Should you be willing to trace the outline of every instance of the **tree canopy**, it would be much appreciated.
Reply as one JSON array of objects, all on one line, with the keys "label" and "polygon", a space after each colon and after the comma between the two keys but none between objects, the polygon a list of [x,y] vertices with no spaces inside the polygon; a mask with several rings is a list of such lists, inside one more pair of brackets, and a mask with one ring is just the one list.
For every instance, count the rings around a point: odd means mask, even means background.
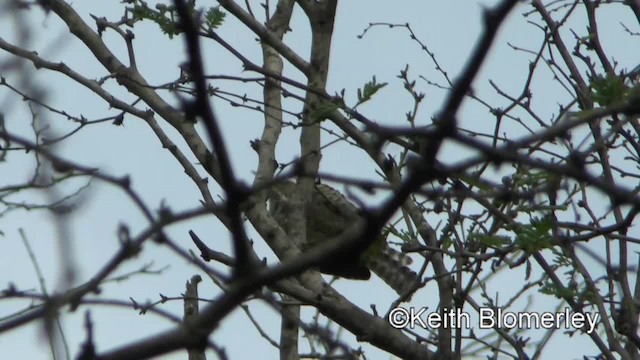
[{"label": "tree canopy", "polygon": [[[638,215],[640,67],[636,50],[640,21],[639,1],[544,1],[408,2],[312,0],[246,1],[126,1],[78,3],[59,0],[10,0],[0,4],[0,224],[3,249],[0,331],[2,352],[28,358],[46,353],[55,358],[139,359],[160,356],[194,359],[248,357],[378,359],[535,358],[639,359]],[[381,259],[390,253],[415,283],[390,287],[377,277],[350,273]],[[358,266],[338,266],[348,260]]]}]

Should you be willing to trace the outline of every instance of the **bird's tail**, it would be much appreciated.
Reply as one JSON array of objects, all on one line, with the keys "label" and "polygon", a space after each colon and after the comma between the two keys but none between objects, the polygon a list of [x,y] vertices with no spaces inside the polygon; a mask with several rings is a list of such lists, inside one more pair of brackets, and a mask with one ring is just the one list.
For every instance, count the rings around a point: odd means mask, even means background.
[{"label": "bird's tail", "polygon": [[418,281],[417,274],[407,266],[413,261],[407,255],[390,248],[386,247],[383,251],[375,256],[367,256],[364,260],[364,265],[372,271],[400,295],[402,295],[409,291]]}]

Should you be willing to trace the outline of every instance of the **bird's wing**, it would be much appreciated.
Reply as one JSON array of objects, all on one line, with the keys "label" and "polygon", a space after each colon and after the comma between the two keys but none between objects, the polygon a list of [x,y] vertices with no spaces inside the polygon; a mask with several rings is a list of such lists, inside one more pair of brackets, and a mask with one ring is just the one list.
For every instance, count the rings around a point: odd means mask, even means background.
[{"label": "bird's wing", "polygon": [[325,203],[336,212],[349,219],[357,219],[360,215],[360,211],[356,206],[337,190],[325,184],[315,184],[314,202],[317,201],[321,201]]}]

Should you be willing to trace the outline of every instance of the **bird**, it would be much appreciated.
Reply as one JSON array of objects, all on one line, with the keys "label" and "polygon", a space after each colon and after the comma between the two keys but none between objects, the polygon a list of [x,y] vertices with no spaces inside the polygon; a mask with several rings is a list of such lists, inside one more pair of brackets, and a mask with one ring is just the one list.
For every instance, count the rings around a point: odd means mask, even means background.
[{"label": "bird", "polygon": [[[400,295],[405,295],[413,288],[418,281],[418,275],[408,267],[412,260],[409,256],[388,246],[387,241],[388,230],[384,230],[380,235],[366,250],[348,249],[324,261],[318,266],[318,270],[323,273],[349,279],[360,280],[369,280],[372,271]],[[313,188],[310,200],[306,207],[306,243],[300,245],[301,251],[306,251],[324,242],[341,234],[363,217],[363,212],[336,189],[324,184],[316,183]],[[296,211],[293,206],[293,198],[297,185],[291,181],[284,181],[272,184],[269,194],[269,212],[276,222],[287,232],[292,211]]]}]

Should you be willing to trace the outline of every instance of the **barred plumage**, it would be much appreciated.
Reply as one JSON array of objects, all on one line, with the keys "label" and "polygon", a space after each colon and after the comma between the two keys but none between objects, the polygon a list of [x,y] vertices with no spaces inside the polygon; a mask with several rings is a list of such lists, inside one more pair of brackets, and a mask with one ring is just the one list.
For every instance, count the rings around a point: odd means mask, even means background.
[{"label": "barred plumage", "polygon": [[[364,280],[369,279],[371,270],[399,294],[404,294],[417,282],[417,274],[406,265],[411,264],[411,258],[389,247],[386,243],[386,232],[363,252],[348,251],[338,254],[319,266],[319,271],[328,274],[353,279]],[[300,245],[303,251],[339,235],[359,220],[361,211],[337,190],[324,184],[315,184],[311,200],[307,207],[307,244]],[[270,213],[284,230],[288,230],[289,216],[292,210],[291,201],[296,185],[292,182],[283,182],[273,186],[270,192]]]}]

